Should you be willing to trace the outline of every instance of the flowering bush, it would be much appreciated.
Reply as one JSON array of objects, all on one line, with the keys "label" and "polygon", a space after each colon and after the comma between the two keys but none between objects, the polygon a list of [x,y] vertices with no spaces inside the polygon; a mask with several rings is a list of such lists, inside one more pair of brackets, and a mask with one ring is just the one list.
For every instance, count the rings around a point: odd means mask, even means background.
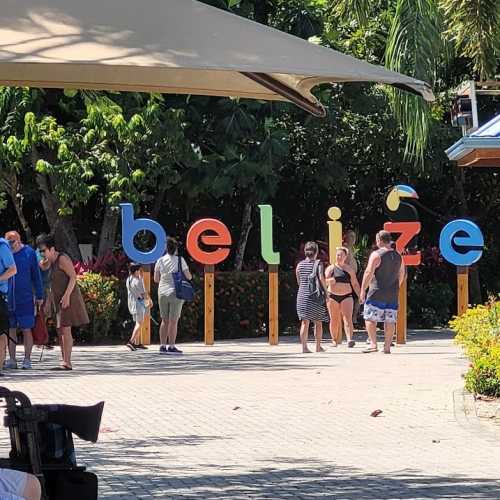
[{"label": "flowering bush", "polygon": [[469,371],[466,375],[466,387],[470,392],[493,396],[500,397],[500,300],[491,300],[489,304],[478,306],[469,310],[461,316],[453,319],[450,323],[451,328],[457,333],[455,341],[463,347],[471,362]]},{"label": "flowering bush", "polygon": [[89,261],[78,261],[74,262],[75,271],[79,276],[89,272],[96,273],[106,276],[114,276],[124,280],[128,274],[128,267],[129,259],[123,252],[113,252],[111,251],[103,256],[93,258]]},{"label": "flowering bush", "polygon": [[84,334],[88,341],[92,341],[99,337],[108,337],[112,323],[116,319],[120,303],[118,294],[119,280],[111,276],[104,276],[98,273],[92,272],[88,272],[77,276],[78,283],[84,299],[89,316],[90,322],[88,326],[81,329],[81,333]]}]

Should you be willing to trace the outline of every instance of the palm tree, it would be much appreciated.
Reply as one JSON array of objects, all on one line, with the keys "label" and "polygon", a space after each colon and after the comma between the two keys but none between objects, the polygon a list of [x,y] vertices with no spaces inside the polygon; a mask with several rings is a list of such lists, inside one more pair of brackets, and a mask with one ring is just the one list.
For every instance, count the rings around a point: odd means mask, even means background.
[{"label": "palm tree", "polygon": [[[369,0],[324,0],[339,18],[351,22],[356,21],[360,27],[366,26],[372,16],[376,13],[385,10],[385,16],[389,18],[390,27],[386,40],[385,63],[388,68],[407,74],[431,83],[438,92],[447,89],[443,88],[442,76],[448,62],[460,57],[467,60],[470,77],[481,80],[494,77],[499,64],[500,48],[500,2],[496,0],[388,0],[384,2]],[[422,100],[406,93],[395,90],[390,92],[392,104],[397,118],[407,133],[406,153],[419,160],[423,159],[429,131],[432,121],[431,110]]]}]

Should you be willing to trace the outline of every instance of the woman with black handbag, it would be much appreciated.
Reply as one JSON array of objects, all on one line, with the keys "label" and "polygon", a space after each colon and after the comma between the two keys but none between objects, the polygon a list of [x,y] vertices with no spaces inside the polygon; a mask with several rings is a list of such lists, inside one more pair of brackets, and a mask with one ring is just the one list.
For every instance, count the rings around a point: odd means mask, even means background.
[{"label": "woman with black handbag", "polygon": [[179,355],[183,353],[175,345],[177,334],[178,322],[181,316],[182,308],[186,298],[179,298],[179,296],[184,297],[178,289],[179,277],[181,282],[186,284],[186,280],[191,280],[192,276],[184,258],[178,255],[178,242],[173,238],[167,237],[167,253],[156,262],[154,273],[154,280],[159,284],[158,291],[158,299],[161,319],[160,332],[160,353]]}]

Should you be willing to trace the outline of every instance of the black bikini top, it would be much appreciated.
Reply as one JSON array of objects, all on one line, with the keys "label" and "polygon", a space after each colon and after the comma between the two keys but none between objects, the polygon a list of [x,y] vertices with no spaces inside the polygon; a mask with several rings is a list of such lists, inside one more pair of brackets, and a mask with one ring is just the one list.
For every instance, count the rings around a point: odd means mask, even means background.
[{"label": "black bikini top", "polygon": [[333,278],[334,276],[336,282],[339,283],[345,283],[350,284],[351,282],[351,278],[350,274],[339,267],[335,265],[333,268]]}]

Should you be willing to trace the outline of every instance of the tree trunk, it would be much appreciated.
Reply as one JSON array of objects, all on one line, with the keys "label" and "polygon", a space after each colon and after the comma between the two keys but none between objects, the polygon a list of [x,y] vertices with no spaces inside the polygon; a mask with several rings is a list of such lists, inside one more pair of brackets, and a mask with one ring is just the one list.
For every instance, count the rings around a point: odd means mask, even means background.
[{"label": "tree trunk", "polygon": [[98,252],[98,257],[100,257],[112,250],[115,244],[119,218],[119,210],[106,204],[106,207],[104,217],[100,233]]},{"label": "tree trunk", "polygon": [[24,214],[23,205],[23,199],[21,194],[20,196],[19,181],[15,172],[10,172],[12,173],[2,175],[2,180],[5,188],[13,204],[20,223],[25,234],[25,241],[33,245],[33,235],[29,224]]},{"label": "tree trunk", "polygon": [[20,198],[15,194],[13,195],[9,193],[17,215],[22,227],[25,234],[25,241],[31,245],[35,244],[34,243],[32,231],[23,211],[23,204]]},{"label": "tree trunk", "polygon": [[[78,245],[78,241],[73,227],[71,218],[66,216],[60,216],[58,212],[60,204],[57,198],[52,192],[50,178],[44,174],[37,173],[36,178],[37,184],[41,192],[41,200],[45,215],[51,231],[55,238],[57,247],[62,251],[68,253],[71,258],[75,260],[81,260],[81,253]],[[34,146],[31,153],[32,165],[34,169],[39,158]]]},{"label": "tree trunk", "polygon": [[252,214],[253,204],[249,201],[247,201],[244,207],[241,228],[240,236],[237,244],[234,265],[235,271],[241,271],[243,266],[244,261],[244,257],[249,235],[250,231],[252,227]]}]

